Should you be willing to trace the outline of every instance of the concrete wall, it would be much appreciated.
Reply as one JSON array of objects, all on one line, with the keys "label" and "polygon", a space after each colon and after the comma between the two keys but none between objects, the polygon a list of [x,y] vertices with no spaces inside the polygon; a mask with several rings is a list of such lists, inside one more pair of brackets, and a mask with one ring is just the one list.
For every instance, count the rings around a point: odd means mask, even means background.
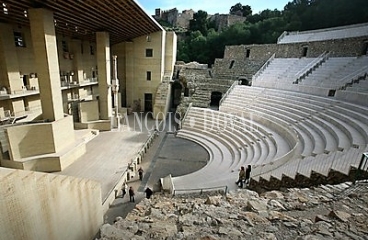
[{"label": "concrete wall", "polygon": [[[34,49],[32,41],[30,28],[26,26],[21,26],[2,23],[0,30],[0,47],[0,62],[0,87],[4,86],[11,89],[12,93],[22,94],[26,86],[28,90],[39,90],[38,75],[35,60]],[[57,34],[57,46],[59,66],[61,74],[68,74],[73,71],[75,74],[73,81],[81,82],[92,78],[94,73],[97,78],[96,63],[96,44],[88,41],[77,41],[69,37]],[[1,100],[0,105],[12,112],[25,112],[25,107],[40,108],[41,102],[36,100],[41,95],[37,94],[35,95],[20,95],[17,98],[12,95],[12,100]],[[16,47],[14,43],[14,32],[21,32],[25,47]],[[83,98],[92,98],[89,93],[99,94],[97,90],[89,91],[89,88],[82,88],[80,95]],[[67,97],[63,97],[64,101],[64,112],[67,112]],[[64,55],[63,46],[63,40],[67,44],[68,50]],[[27,80],[25,85],[23,82],[23,75]],[[36,77],[30,77],[31,73],[35,73]],[[11,101],[15,101],[14,105]]]},{"label": "concrete wall", "polygon": [[0,180],[1,184],[0,191],[2,198],[0,202],[0,239],[19,239],[36,240],[45,239],[62,240],[66,239],[71,240],[92,239],[98,231],[103,222],[103,214],[101,200],[101,187],[99,183],[85,179],[79,179],[66,176],[0,168]]},{"label": "concrete wall", "polygon": [[[147,41],[146,35],[135,39],[133,41],[126,44],[125,56],[121,56],[121,51],[119,51],[118,59],[126,59],[125,73],[126,79],[126,96],[127,106],[134,107],[134,101],[138,101],[140,98],[141,106],[141,110],[144,110],[144,93],[151,93],[155,100],[155,95],[158,85],[161,83],[164,71],[165,51],[165,47],[166,32],[163,31],[150,34],[150,41]],[[153,49],[153,57],[146,57],[146,49]],[[147,71],[151,71],[151,81],[147,81],[147,76],[146,78]],[[115,47],[113,47],[113,54],[115,54]]]},{"label": "concrete wall", "polygon": [[85,123],[91,121],[95,121],[99,119],[98,101],[88,101],[86,102],[80,102],[79,105],[80,117],[80,121],[81,123]]},{"label": "concrete wall", "polygon": [[23,99],[13,99],[12,102],[12,112],[16,114],[19,113],[23,113],[25,109],[25,105],[24,104]]},{"label": "concrete wall", "polygon": [[25,106],[29,108],[27,109],[33,110],[31,109],[36,109],[40,108],[41,105],[40,100],[38,95],[34,96],[29,96],[26,98],[25,99]]},{"label": "concrete wall", "polygon": [[174,68],[176,60],[177,54],[177,37],[175,33],[176,32],[166,32],[166,36],[165,53],[165,67],[164,71],[169,74],[172,75]]},{"label": "concrete wall", "polygon": [[74,141],[73,121],[71,115],[60,120],[49,123],[42,123],[16,126],[7,128],[7,136],[9,144],[9,150],[11,159],[15,161],[32,156],[56,152]]}]

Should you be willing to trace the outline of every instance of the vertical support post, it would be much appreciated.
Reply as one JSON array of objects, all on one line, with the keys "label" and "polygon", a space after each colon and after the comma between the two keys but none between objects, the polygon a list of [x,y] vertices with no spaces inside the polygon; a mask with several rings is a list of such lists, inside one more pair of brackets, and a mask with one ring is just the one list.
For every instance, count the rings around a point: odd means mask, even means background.
[{"label": "vertical support post", "polygon": [[32,41],[35,54],[35,61],[39,84],[43,119],[47,119],[51,121],[56,121],[64,118],[63,105],[62,100],[60,74],[55,28],[54,23],[54,16],[52,12],[48,10],[40,8],[28,9],[31,29]]},{"label": "vertical support post", "polygon": [[117,55],[114,55],[113,58],[113,67],[112,86],[112,90],[114,98],[114,115],[112,121],[112,127],[115,128],[119,128],[120,126],[120,118],[118,113],[119,105],[118,97],[119,87],[119,81],[117,77]]}]

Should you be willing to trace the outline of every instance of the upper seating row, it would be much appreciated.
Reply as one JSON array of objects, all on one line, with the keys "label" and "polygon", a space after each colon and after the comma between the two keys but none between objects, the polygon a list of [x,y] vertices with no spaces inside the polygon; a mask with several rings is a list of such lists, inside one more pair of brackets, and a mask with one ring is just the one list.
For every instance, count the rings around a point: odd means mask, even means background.
[{"label": "upper seating row", "polygon": [[337,39],[351,38],[355,37],[366,36],[368,31],[368,24],[357,24],[355,25],[348,26],[326,29],[314,30],[310,31],[296,32],[292,32],[288,33],[286,32],[279,38],[278,43],[279,44],[293,43],[300,42],[324,41],[326,40]]},{"label": "upper seating row", "polygon": [[299,84],[306,85],[315,86],[332,89],[341,89],[353,80],[368,73],[368,56],[360,56],[362,57],[354,58],[345,57],[341,58],[330,58],[313,71],[303,79],[299,80]]},{"label": "upper seating row", "polygon": [[[289,89],[293,87],[292,84],[299,84],[303,86],[307,86],[331,89],[344,89],[349,84],[351,84],[359,78],[368,74],[368,56],[363,56],[359,57],[338,57],[325,59],[318,64],[317,58],[274,58],[262,72],[256,74],[252,84],[253,86],[262,87],[284,89]],[[301,72],[306,72],[310,73],[302,76]],[[305,71],[307,66],[310,71]]]}]

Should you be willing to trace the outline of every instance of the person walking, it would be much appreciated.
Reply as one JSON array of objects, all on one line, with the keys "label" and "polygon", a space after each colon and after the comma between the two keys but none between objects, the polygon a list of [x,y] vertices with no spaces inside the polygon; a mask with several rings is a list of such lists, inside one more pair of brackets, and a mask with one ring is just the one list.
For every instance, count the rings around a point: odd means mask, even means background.
[{"label": "person walking", "polygon": [[122,197],[123,199],[126,194],[127,189],[128,191],[128,187],[125,181],[124,184],[122,186]]},{"label": "person walking", "polygon": [[133,188],[132,185],[129,189],[129,192],[130,202],[135,202],[134,195],[135,197],[135,193]]},{"label": "person walking", "polygon": [[249,185],[250,181],[251,166],[252,165],[248,165],[246,170],[245,173],[245,184],[248,185]]},{"label": "person walking", "polygon": [[[246,175],[245,171],[244,166],[241,166],[241,168],[239,174],[238,181],[235,182],[239,187],[243,188],[243,182],[245,179],[245,175]],[[240,186],[239,185],[240,183]]]},{"label": "person walking", "polygon": [[142,182],[143,176],[143,172],[144,172],[141,166],[138,170],[139,178]]}]

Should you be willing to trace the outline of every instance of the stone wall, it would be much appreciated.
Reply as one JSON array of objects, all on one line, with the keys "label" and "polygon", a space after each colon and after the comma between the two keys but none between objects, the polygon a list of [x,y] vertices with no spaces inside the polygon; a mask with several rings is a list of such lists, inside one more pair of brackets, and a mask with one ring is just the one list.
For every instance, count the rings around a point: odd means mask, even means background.
[{"label": "stone wall", "polygon": [[[106,224],[101,227],[101,240],[128,239],[209,239],[213,240],[218,239],[298,239],[302,240],[313,239],[364,239],[367,234],[368,228],[365,222],[368,217],[367,209],[368,205],[368,192],[364,185],[358,190],[352,189],[350,182],[338,185],[325,185],[312,188],[297,189],[293,188],[275,191],[259,193],[243,189],[232,191],[224,196],[217,194],[208,194],[170,197],[157,193],[150,198],[144,200],[124,219],[118,217],[113,225]],[[345,191],[345,195],[340,195]]]},{"label": "stone wall", "polygon": [[[224,59],[239,60],[243,60],[247,59],[249,60],[266,61],[276,52],[278,48],[278,44],[255,44],[251,45],[245,45],[229,46],[225,46]],[[248,57],[247,54],[247,50],[248,52]]]},{"label": "stone wall", "polygon": [[245,21],[246,19],[246,17],[236,15],[224,14],[214,14],[216,15],[212,15],[209,20],[212,21],[214,21],[216,26],[219,32],[225,28],[235,24],[236,23],[240,22],[241,23]]},{"label": "stone wall", "polygon": [[352,57],[359,56],[363,54],[365,42],[368,40],[368,36],[366,37],[352,38],[340,39],[325,41],[308,42],[302,43],[278,44],[277,50],[276,57],[295,58],[303,56],[303,50],[306,46],[308,49],[306,57],[317,57],[321,54],[326,51],[330,52],[330,57]]},{"label": "stone wall", "polygon": [[193,64],[186,64],[190,67],[186,67],[183,65],[176,65],[176,71],[179,73],[178,76],[181,79],[185,79],[185,83],[188,89],[189,93],[189,98],[186,99],[185,104],[178,107],[182,110],[187,108],[188,102],[192,102],[193,106],[200,107],[209,107],[211,99],[211,92],[220,92],[224,94],[232,84],[234,80],[230,78],[217,78],[213,76],[212,70],[207,68],[202,65],[198,65],[198,68],[192,68]]},{"label": "stone wall", "polygon": [[[359,56],[364,52],[367,41],[367,37],[361,37],[357,38],[352,38],[323,41],[301,43],[279,44],[258,44],[248,45],[226,46],[223,59],[216,59],[212,69],[215,77],[224,77],[236,79],[240,76],[248,79],[252,79],[252,77],[273,54],[278,58],[298,58],[303,57],[306,53],[305,57],[317,57],[327,51],[330,53],[330,57],[344,57]],[[308,51],[304,52],[306,47]]]},{"label": "stone wall", "polygon": [[99,183],[86,179],[81,179],[60,175],[0,168],[0,179],[1,183],[0,192],[2,199],[0,202],[0,239],[23,239],[34,240],[45,239],[62,240],[66,239],[70,240],[91,239],[94,237],[103,222],[103,215],[101,199],[101,187]]},{"label": "stone wall", "polygon": [[195,12],[194,11],[190,9],[191,10],[185,10],[177,16],[176,22],[174,26],[186,28],[190,28],[189,27],[190,20],[192,20]]},{"label": "stone wall", "polygon": [[168,10],[162,11],[159,8],[158,10],[161,14],[157,14],[153,17],[157,20],[163,20],[175,27],[189,28],[189,23],[192,18],[193,20],[194,11],[190,9],[191,10],[185,10],[181,12],[180,14],[176,8]]}]

